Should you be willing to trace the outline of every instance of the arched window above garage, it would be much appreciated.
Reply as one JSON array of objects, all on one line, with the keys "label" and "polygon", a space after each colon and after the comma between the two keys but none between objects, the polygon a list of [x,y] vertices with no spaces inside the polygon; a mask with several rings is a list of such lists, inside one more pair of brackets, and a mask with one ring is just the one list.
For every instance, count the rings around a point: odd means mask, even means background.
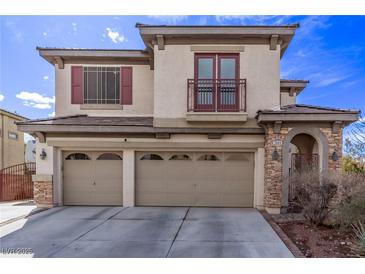
[{"label": "arched window above garage", "polygon": [[81,153],[73,153],[69,155],[64,159],[69,160],[90,160],[90,158],[87,154]]},{"label": "arched window above garage", "polygon": [[163,160],[163,159],[160,155],[156,154],[146,154],[139,159],[141,160]]},{"label": "arched window above garage", "polygon": [[201,155],[198,159],[198,161],[218,161],[220,160],[216,155],[212,154],[203,154],[205,155]]},{"label": "arched window above garage", "polygon": [[184,154],[175,154],[168,159],[170,160],[190,160],[192,159],[188,156],[190,155]]},{"label": "arched window above garage", "polygon": [[115,153],[104,153],[100,155],[99,155],[97,159],[98,160],[122,160],[122,157],[119,155]]}]

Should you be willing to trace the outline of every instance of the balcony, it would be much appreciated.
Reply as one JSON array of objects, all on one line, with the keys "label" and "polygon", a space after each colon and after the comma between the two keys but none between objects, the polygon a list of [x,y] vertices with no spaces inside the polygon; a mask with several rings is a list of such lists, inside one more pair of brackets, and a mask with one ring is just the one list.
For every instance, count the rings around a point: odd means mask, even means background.
[{"label": "balcony", "polygon": [[246,79],[188,79],[187,84],[187,113],[186,117],[188,122],[247,122],[246,103]]}]

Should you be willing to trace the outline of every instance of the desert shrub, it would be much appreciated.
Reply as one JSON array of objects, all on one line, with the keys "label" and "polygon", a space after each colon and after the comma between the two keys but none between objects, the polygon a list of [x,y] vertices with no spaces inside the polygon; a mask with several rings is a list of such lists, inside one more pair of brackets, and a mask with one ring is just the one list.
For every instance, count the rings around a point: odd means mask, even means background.
[{"label": "desert shrub", "polygon": [[365,223],[365,194],[361,194],[363,195],[356,195],[352,197],[351,198],[351,199],[345,202],[339,204],[336,209],[336,223],[343,227],[344,228],[348,228],[355,223],[359,221]]},{"label": "desert shrub", "polygon": [[365,164],[355,159],[350,156],[344,156],[342,159],[342,166],[343,170],[347,173],[354,173],[361,174],[365,174]]},{"label": "desert shrub", "polygon": [[352,225],[352,227],[358,242],[358,246],[360,253],[365,254],[365,224],[359,221],[358,222]]},{"label": "desert shrub", "polygon": [[321,174],[316,170],[308,170],[300,172],[294,174],[290,179],[291,188],[293,188],[294,194],[293,202],[297,204],[302,210],[303,216],[311,222],[316,225],[322,224],[330,212],[330,202],[337,192],[337,185],[332,182],[332,176],[328,176],[327,174]]},{"label": "desert shrub", "polygon": [[351,227],[355,223],[360,221],[365,223],[365,175],[361,174],[351,173],[346,173],[344,174],[338,174],[337,177],[336,182],[339,187],[338,203],[337,203],[334,214],[335,223],[346,229]]}]

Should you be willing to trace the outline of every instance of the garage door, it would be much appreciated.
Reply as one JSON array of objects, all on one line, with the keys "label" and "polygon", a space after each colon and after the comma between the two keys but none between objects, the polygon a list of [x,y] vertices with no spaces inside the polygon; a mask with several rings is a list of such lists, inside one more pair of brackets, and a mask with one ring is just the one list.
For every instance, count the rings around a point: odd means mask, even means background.
[{"label": "garage door", "polygon": [[69,152],[64,154],[63,171],[63,175],[64,205],[122,205],[123,187],[122,180],[123,176],[122,172],[123,168],[122,163],[122,154],[115,152]]},{"label": "garage door", "polygon": [[136,156],[136,204],[143,206],[205,206],[228,207],[253,207],[254,185],[254,158],[253,153],[221,153],[173,152],[138,152]]}]

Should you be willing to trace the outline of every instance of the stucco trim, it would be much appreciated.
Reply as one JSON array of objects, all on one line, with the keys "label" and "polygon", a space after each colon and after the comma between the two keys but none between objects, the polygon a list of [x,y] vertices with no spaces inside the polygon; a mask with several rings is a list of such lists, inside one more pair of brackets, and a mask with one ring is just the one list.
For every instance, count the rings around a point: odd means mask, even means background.
[{"label": "stucco trim", "polygon": [[354,113],[348,112],[350,113],[342,113],[344,114],[336,113],[333,114],[329,113],[259,113],[258,118],[258,123],[262,122],[283,121],[301,121],[305,122],[312,121],[341,121],[352,122],[358,120],[358,112]]},{"label": "stucco trim", "polygon": [[245,47],[244,46],[226,45],[218,45],[220,46],[214,45],[192,45],[190,48],[191,51],[196,52],[194,51],[207,52],[243,52],[245,51]]},{"label": "stucco trim", "polygon": [[283,140],[282,151],[282,157],[283,161],[282,165],[283,177],[283,188],[282,202],[284,206],[288,205],[289,176],[290,160],[290,155],[289,150],[291,141],[296,135],[301,134],[307,134],[311,136],[315,139],[318,144],[319,155],[320,161],[320,171],[326,171],[328,167],[328,156],[329,146],[327,138],[322,131],[318,128],[295,128],[290,130]]},{"label": "stucco trim", "polygon": [[34,174],[36,175],[32,175],[32,181],[43,182],[47,182],[52,181],[53,177],[52,175],[44,174]]},{"label": "stucco trim", "polygon": [[119,110],[123,109],[123,105],[119,104],[81,104],[80,106],[80,110]]},{"label": "stucco trim", "polygon": [[163,128],[158,128],[143,126],[90,126],[68,125],[34,125],[18,124],[17,126],[19,131],[26,132],[34,133],[43,132],[41,133],[50,132],[64,132],[81,133],[79,132],[88,133],[124,133],[128,134],[141,133],[180,133],[184,134],[195,133],[215,133],[238,134],[263,134],[264,130],[261,128],[216,128],[173,128],[169,127]]}]

